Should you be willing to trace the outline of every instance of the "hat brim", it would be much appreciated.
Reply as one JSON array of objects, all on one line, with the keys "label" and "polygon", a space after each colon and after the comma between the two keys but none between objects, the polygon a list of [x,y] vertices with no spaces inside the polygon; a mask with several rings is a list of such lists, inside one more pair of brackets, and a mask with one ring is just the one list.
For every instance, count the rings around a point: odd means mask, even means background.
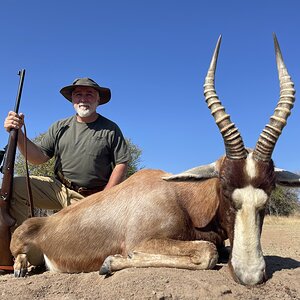
[{"label": "hat brim", "polygon": [[[100,99],[99,104],[100,105],[102,105],[110,101],[111,97],[111,92],[109,88],[102,87],[98,87],[94,86],[96,87],[92,87],[93,88],[99,92]],[[72,102],[72,93],[75,88],[78,87],[82,86],[83,87],[91,87],[90,85],[70,85],[61,89],[60,92],[65,98],[71,102]]]}]

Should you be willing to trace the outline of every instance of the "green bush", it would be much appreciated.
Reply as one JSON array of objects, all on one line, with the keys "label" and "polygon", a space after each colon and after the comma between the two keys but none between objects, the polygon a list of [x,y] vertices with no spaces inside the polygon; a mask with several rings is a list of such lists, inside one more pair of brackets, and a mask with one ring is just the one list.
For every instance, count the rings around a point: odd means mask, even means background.
[{"label": "green bush", "polygon": [[298,199],[298,197],[299,189],[293,188],[294,189],[285,187],[277,186],[273,192],[272,193],[267,206],[266,210],[266,214],[280,216],[287,216],[300,212],[300,203]]}]

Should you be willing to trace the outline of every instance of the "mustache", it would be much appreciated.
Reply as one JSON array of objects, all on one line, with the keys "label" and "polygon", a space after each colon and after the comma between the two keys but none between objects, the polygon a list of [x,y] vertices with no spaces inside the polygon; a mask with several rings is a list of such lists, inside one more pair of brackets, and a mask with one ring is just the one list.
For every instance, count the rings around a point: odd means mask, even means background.
[{"label": "mustache", "polygon": [[80,102],[79,101],[78,106],[84,106],[91,107],[91,104],[90,103]]}]

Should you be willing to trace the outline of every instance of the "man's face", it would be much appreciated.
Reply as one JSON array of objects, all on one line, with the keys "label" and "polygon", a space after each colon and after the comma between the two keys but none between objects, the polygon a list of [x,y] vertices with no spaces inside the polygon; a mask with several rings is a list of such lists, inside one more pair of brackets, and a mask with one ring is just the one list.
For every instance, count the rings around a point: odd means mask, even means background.
[{"label": "man's face", "polygon": [[76,87],[72,93],[72,101],[75,109],[77,113],[80,117],[88,117],[95,113],[100,100],[98,91],[93,88],[89,87]]}]

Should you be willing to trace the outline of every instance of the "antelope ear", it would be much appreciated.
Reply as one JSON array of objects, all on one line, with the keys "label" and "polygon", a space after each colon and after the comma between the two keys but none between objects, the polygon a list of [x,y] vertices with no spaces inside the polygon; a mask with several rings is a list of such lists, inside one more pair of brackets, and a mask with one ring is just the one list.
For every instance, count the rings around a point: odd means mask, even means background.
[{"label": "antelope ear", "polygon": [[199,180],[203,180],[205,179],[218,177],[217,163],[215,162],[212,163],[208,165],[199,166],[188,170],[178,174],[167,176],[161,178],[167,181],[178,181]]},{"label": "antelope ear", "polygon": [[279,186],[280,185],[291,187],[300,187],[300,175],[282,169],[276,168],[275,169],[276,178],[276,182]]}]

